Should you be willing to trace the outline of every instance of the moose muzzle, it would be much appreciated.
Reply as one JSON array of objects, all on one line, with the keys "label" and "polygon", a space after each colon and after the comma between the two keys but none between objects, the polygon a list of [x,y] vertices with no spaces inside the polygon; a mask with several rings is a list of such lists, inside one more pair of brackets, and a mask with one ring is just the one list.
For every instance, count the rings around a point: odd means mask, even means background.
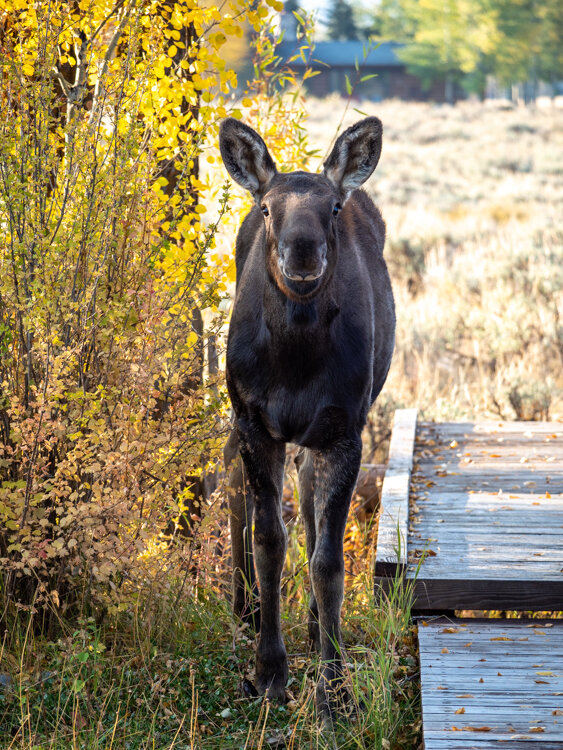
[{"label": "moose muzzle", "polygon": [[309,282],[318,280],[324,273],[327,267],[327,245],[324,241],[320,243],[316,240],[312,240],[300,237],[291,242],[281,241],[278,246],[278,264],[281,272],[285,278],[293,282]]}]

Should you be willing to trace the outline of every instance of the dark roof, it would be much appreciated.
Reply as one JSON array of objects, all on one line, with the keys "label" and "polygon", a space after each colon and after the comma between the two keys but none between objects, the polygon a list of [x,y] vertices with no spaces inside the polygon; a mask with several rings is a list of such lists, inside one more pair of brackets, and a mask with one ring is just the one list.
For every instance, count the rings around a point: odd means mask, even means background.
[{"label": "dark roof", "polygon": [[[398,43],[386,41],[376,46],[372,43],[371,49],[369,43],[360,41],[326,41],[316,43],[313,50],[312,61],[322,66],[327,65],[331,67],[354,67],[357,63],[360,67],[369,66],[393,67],[404,66],[403,62],[397,57],[395,50],[402,45]],[[287,59],[297,54],[299,50],[299,44],[295,42],[284,41],[278,46],[277,51],[282,58]],[[293,68],[305,67],[306,63],[298,56],[291,64]],[[307,61],[310,55],[309,50],[305,50],[304,56]]]}]

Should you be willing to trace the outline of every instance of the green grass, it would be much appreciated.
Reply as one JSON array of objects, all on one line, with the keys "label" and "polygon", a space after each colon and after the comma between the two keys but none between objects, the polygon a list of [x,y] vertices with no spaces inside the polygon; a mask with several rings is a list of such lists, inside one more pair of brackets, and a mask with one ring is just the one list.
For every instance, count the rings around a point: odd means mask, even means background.
[{"label": "green grass", "polygon": [[12,678],[8,687],[0,688],[0,747],[31,750],[138,748],[326,748],[413,748],[418,714],[415,641],[409,619],[408,596],[398,588],[379,608],[375,602],[370,575],[356,577],[345,604],[344,632],[347,645],[347,681],[353,697],[362,707],[356,719],[339,721],[331,730],[321,730],[314,709],[314,687],[319,666],[319,657],[308,652],[304,612],[305,572],[298,572],[290,594],[284,597],[284,630],[290,658],[289,704],[283,706],[243,696],[239,685],[246,676],[251,678],[255,640],[246,628],[237,628],[225,600],[212,592],[188,591],[176,608],[168,601],[99,625],[87,618],[70,627],[59,621],[56,635],[49,640],[34,633],[34,616],[20,613],[4,619],[9,626],[3,637],[0,672]]}]

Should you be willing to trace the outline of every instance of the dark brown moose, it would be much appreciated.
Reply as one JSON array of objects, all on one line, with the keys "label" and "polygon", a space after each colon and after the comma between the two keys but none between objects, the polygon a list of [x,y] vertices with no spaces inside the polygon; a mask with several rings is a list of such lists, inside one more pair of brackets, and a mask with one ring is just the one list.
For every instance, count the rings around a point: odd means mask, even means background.
[{"label": "dark brown moose", "polygon": [[[226,454],[239,448],[249,491],[235,493],[231,503],[234,609],[237,615],[254,621],[259,631],[256,660],[256,686],[259,693],[284,702],[288,668],[280,620],[280,584],[288,537],[280,514],[286,442],[302,447],[297,458],[301,512],[304,519],[312,589],[310,603],[309,634],[322,655],[322,669],[317,688],[317,708],[327,719],[347,692],[342,685],[341,612],[344,578],[343,538],[349,505],[361,462],[361,434],[369,409],[386,380],[394,345],[395,313],[390,281],[383,255],[385,228],[380,212],[360,187],[374,171],[381,153],[382,125],[376,117],[367,117],[340,135],[320,174],[278,172],[262,138],[253,129],[232,118],[223,121],[220,132],[221,156],[231,177],[251,193],[256,204],[244,220],[236,240],[237,287],[227,346],[227,385],[237,421]],[[252,558],[258,570],[259,610],[253,599],[256,586]],[[250,538],[254,515],[254,544]]]}]

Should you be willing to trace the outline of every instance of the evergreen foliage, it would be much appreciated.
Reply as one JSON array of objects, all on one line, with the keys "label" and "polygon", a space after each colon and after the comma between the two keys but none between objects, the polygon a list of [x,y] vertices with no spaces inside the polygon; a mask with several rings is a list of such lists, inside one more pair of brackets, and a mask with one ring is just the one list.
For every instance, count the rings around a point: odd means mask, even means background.
[{"label": "evergreen foliage", "polygon": [[337,41],[356,40],[360,38],[361,34],[354,17],[354,6],[346,0],[332,0],[331,4],[328,11],[327,22],[327,32],[330,39]]}]

